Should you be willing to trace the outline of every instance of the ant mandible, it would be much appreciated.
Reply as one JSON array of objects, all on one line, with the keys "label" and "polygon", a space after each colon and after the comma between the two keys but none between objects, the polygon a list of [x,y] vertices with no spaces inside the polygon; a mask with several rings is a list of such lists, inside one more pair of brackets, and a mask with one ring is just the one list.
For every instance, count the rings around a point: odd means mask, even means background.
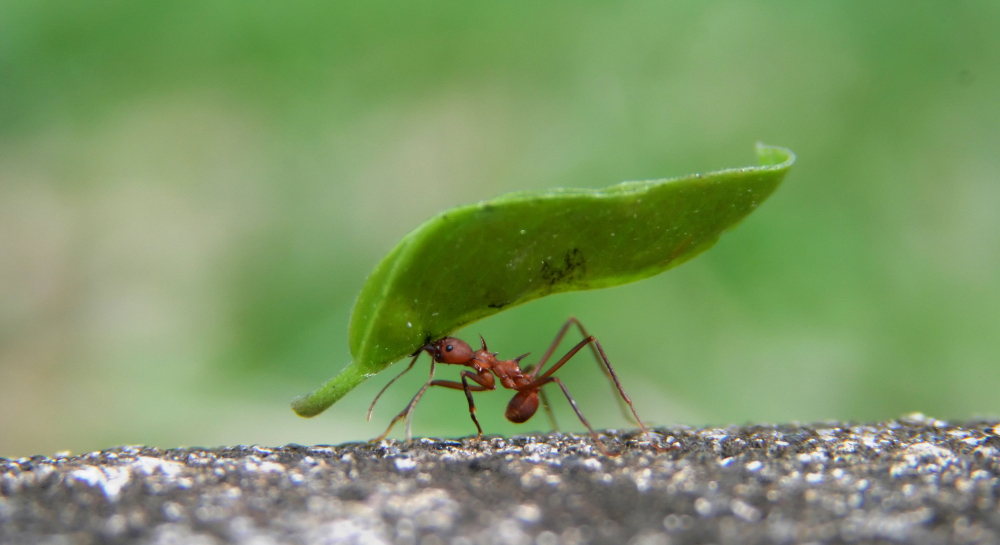
[{"label": "ant mandible", "polygon": [[[429,379],[400,413],[395,416],[384,433],[371,441],[377,442],[385,438],[399,420],[406,418],[408,441],[411,436],[411,416],[416,404],[429,387],[437,386],[464,391],[468,400],[470,416],[478,431],[477,439],[482,437],[483,431],[477,418],[472,392],[495,390],[497,378],[503,387],[517,392],[506,407],[505,418],[514,423],[526,423],[537,411],[541,399],[555,428],[555,420],[541,387],[552,382],[558,384],[578,417],[588,430],[602,454],[611,456],[579,408],[563,382],[553,374],[588,344],[593,354],[625,403],[644,434],[652,437],[635,410],[631,400],[624,390],[600,343],[588,333],[577,319],[571,317],[561,328],[551,345],[537,365],[520,368],[520,362],[528,353],[510,360],[499,360],[496,353],[488,352],[485,340],[480,336],[481,349],[474,350],[465,342],[451,336],[427,344],[415,352],[407,368],[387,383],[372,402],[367,415],[369,421],[374,407],[379,398],[393,382],[411,369],[421,354],[426,351],[432,358]],[[572,325],[577,325],[584,338],[544,373],[539,374]],[[461,372],[461,382],[434,379],[435,363],[462,365],[474,369]]]}]

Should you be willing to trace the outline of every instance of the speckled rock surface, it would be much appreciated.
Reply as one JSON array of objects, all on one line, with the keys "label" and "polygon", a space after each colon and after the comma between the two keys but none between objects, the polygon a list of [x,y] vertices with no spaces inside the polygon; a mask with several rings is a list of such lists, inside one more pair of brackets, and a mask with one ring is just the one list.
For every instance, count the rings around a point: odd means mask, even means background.
[{"label": "speckled rock surface", "polygon": [[602,457],[588,437],[556,434],[483,440],[419,440],[410,445],[389,441],[371,445],[193,448],[164,450],[142,447],[121,447],[79,456],[0,459],[0,543],[391,543],[420,545],[629,543],[634,544],[863,542],[952,543],[999,543],[1000,426],[995,422],[948,423],[914,415],[898,420],[865,425],[835,423],[693,429],[658,428],[658,441],[670,447],[660,452],[636,432],[607,432],[608,442],[623,453],[617,458]]}]

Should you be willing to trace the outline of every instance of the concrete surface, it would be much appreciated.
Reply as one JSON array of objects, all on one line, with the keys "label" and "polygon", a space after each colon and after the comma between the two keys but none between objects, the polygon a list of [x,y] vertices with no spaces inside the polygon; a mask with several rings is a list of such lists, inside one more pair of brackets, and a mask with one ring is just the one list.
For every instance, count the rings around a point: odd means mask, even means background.
[{"label": "concrete surface", "polygon": [[682,427],[656,429],[668,450],[658,451],[634,432],[607,432],[606,441],[623,454],[614,458],[601,456],[588,437],[565,434],[472,440],[422,439],[408,445],[393,441],[335,446],[180,448],[121,447],[82,455],[0,460],[0,543],[37,543],[391,543],[419,545],[624,543],[628,544],[831,543],[999,543],[1000,426],[995,422],[948,423],[914,414],[898,420],[864,425],[832,423],[694,429]]}]

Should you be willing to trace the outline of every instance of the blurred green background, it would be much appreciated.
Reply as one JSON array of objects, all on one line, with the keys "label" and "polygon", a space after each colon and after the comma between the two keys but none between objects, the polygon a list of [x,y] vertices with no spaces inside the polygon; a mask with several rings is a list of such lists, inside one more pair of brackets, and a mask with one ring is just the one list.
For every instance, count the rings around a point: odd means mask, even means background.
[{"label": "blurred green background", "polygon": [[[387,392],[370,424],[363,418],[369,401],[395,371],[378,375],[315,420],[298,419],[287,403],[335,374],[349,359],[346,331],[353,299],[376,261],[404,234],[441,209],[514,190],[569,186],[591,187],[752,164],[757,140],[793,148],[800,160],[772,199],[708,253],[662,276],[618,288],[554,296],[502,313],[461,332],[468,339],[481,332],[502,356],[542,352],[565,317],[575,314],[601,339],[643,418],[662,425],[890,418],[915,410],[948,420],[1000,414],[1000,31],[1000,4],[990,1],[856,3],[746,2],[403,2],[121,1],[13,0],[0,3],[0,456],[81,452],[120,444],[183,445],[332,443],[376,437],[426,377],[426,363]],[[626,426],[593,362],[584,358],[561,374],[596,427]],[[474,432],[461,392],[434,391],[420,405],[413,426],[418,435],[460,436]],[[477,395],[486,432],[506,434],[549,429],[544,415],[518,427],[502,420],[507,391]],[[555,401],[564,430],[582,429],[563,400]]]}]

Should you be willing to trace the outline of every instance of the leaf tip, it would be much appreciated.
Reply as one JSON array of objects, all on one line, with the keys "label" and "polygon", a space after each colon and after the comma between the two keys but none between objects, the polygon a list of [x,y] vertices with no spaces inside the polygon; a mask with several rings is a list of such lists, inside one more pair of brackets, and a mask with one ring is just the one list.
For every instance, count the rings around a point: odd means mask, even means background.
[{"label": "leaf tip", "polygon": [[768,166],[789,168],[795,162],[796,158],[795,154],[789,149],[777,146],[768,145],[762,142],[757,142],[756,147],[756,152],[760,166]]}]

